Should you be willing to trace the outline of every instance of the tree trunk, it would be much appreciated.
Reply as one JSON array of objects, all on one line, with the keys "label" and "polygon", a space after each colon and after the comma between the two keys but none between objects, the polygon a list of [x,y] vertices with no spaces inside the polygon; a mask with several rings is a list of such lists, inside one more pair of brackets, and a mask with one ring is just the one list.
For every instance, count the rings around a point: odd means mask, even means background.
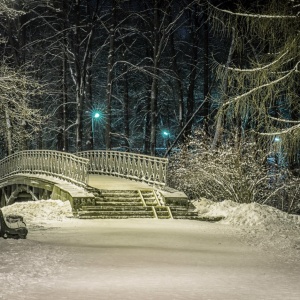
[{"label": "tree trunk", "polygon": [[89,32],[83,39],[79,34],[86,31],[81,31],[80,20],[81,16],[80,9],[80,0],[76,0],[75,11],[76,15],[75,36],[74,46],[75,66],[75,74],[76,96],[76,151],[83,151],[83,105],[85,97],[87,81],[88,63],[89,65],[90,56],[94,30],[94,23],[97,18],[97,14],[98,6],[97,6],[92,18],[91,22],[88,27],[89,27]]},{"label": "tree trunk", "polygon": [[153,74],[151,88],[151,123],[150,146],[150,154],[154,156],[156,152],[156,141],[157,119],[157,104],[158,98],[157,100],[158,92],[158,77],[159,71],[158,73],[159,61],[159,36],[158,32],[159,28],[158,5],[158,0],[154,0],[154,18],[153,41]]},{"label": "tree trunk", "polygon": [[203,46],[204,50],[203,57],[203,101],[205,101],[201,114],[202,115],[204,119],[203,124],[204,131],[208,134],[209,134],[209,103],[208,99],[209,89],[209,78],[210,74],[209,63],[209,32],[208,19],[206,11],[204,12],[203,27],[203,34],[204,38],[203,40],[204,42]]},{"label": "tree trunk", "polygon": [[[91,63],[92,57],[91,59],[91,54],[89,53],[88,65],[87,66],[86,93],[86,99],[89,108],[93,108],[93,99],[92,80],[92,76]],[[87,137],[86,145],[87,150],[93,150],[95,149],[94,140],[94,136],[93,129],[94,131],[93,125],[94,119],[93,121],[94,116],[92,115],[88,122]],[[89,116],[93,113],[92,112],[88,114],[90,115]]]},{"label": "tree trunk", "polygon": [[80,63],[80,36],[79,38],[80,32],[80,6],[81,2],[80,0],[76,0],[75,9],[76,18],[75,31],[74,51],[75,57],[75,71],[76,99],[76,136],[76,152],[82,151],[82,135],[83,131],[82,118],[83,94],[82,87],[83,84],[82,79],[83,78],[82,74],[83,70]]},{"label": "tree trunk", "polygon": [[146,101],[146,109],[144,125],[144,153],[146,154],[150,154],[150,144],[151,126],[151,118],[150,114],[151,106],[151,87],[150,83],[146,85],[148,86],[147,91],[150,91],[150,94],[147,94]]},{"label": "tree trunk", "polygon": [[12,138],[12,127],[9,114],[8,109],[9,108],[5,107],[5,111],[6,129],[7,147],[7,154],[10,155],[13,153]]},{"label": "tree trunk", "polygon": [[[198,10],[194,9],[192,15],[191,20],[194,20],[194,24],[191,24],[192,36],[192,48],[191,59],[190,63],[191,67],[189,79],[189,84],[187,94],[187,109],[186,122],[191,119],[192,116],[194,111],[194,107],[195,103],[194,94],[196,83],[197,70],[198,56],[198,43],[199,41],[198,34],[196,31],[198,27],[199,23],[197,19],[197,11]],[[191,135],[192,128],[193,124],[193,120],[185,127],[184,138],[185,139],[187,139],[189,135]]]},{"label": "tree trunk", "polygon": [[63,50],[62,72],[62,83],[61,90],[62,88],[61,97],[61,106],[59,110],[59,114],[58,123],[59,131],[57,139],[57,150],[62,151],[68,151],[67,130],[66,132],[67,124],[67,104],[68,100],[67,91],[67,60],[66,56],[64,52],[66,50]]},{"label": "tree trunk", "polygon": [[[179,128],[178,132],[180,132],[182,129],[184,125],[184,121],[183,117],[184,113],[184,107],[183,90],[183,86],[182,81],[180,77],[179,69],[177,59],[177,55],[175,50],[174,33],[171,33],[170,38],[170,48],[172,60],[172,68],[176,78],[175,81],[175,86],[178,109],[178,122]],[[171,24],[173,22],[171,12],[170,13],[170,19],[169,23]]]},{"label": "tree trunk", "polygon": [[61,26],[61,30],[63,33],[62,57],[61,74],[60,73],[61,80],[61,87],[60,85],[61,93],[60,98],[61,102],[58,113],[59,117],[57,119],[57,125],[59,129],[59,132],[57,136],[57,151],[68,151],[68,145],[67,124],[67,104],[68,100],[67,77],[67,71],[68,73],[67,66],[68,62],[67,57],[67,52],[66,48],[67,42],[66,30],[67,26],[67,21],[66,17],[68,8],[67,5],[66,0],[61,1],[56,1],[56,6],[58,9],[58,18],[62,19]]},{"label": "tree trunk", "polygon": [[108,66],[107,69],[107,83],[106,92],[107,96],[106,109],[106,126],[105,137],[106,149],[111,149],[111,134],[112,112],[112,96],[113,74],[114,55],[115,39],[115,33],[116,11],[116,1],[112,0],[111,23],[109,34],[110,39],[109,42]]},{"label": "tree trunk", "polygon": [[129,117],[129,93],[128,74],[128,68],[126,65],[124,68],[124,77],[123,84],[124,88],[123,101],[123,105],[124,125],[124,146],[128,152],[130,151],[129,136],[130,136]]},{"label": "tree trunk", "polygon": [[[157,101],[158,85],[158,81],[156,77],[153,77],[152,81],[151,90],[151,108],[150,106],[151,112],[151,124],[150,143],[150,154],[154,156],[155,156],[156,150],[156,139],[157,119]],[[155,74],[155,75],[159,73],[157,72],[153,73]],[[158,71],[157,68],[156,71]]]},{"label": "tree trunk", "polygon": [[222,105],[224,102],[227,96],[228,90],[228,68],[232,60],[233,52],[234,54],[235,42],[235,30],[236,29],[232,28],[232,39],[226,64],[226,68],[224,76],[223,85],[223,96],[221,100],[220,106],[221,106],[217,119],[216,128],[214,137],[211,148],[214,149],[216,148],[222,136],[223,128],[223,121],[224,115],[222,109]]}]

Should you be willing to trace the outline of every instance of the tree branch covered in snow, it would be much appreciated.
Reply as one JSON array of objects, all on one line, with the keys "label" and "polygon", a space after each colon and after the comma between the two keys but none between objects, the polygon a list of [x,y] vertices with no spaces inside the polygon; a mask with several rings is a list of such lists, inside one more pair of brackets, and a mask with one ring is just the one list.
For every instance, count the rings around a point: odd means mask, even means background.
[{"label": "tree branch covered in snow", "polygon": [[1,133],[6,141],[7,147],[7,151],[10,155],[15,150],[22,150],[22,146],[32,135],[38,131],[43,119],[39,110],[34,108],[31,103],[32,99],[42,94],[42,88],[38,83],[29,77],[23,74],[21,70],[17,72],[11,69],[4,64],[0,65],[0,110],[5,113],[0,118],[0,123],[2,128],[6,128]]},{"label": "tree branch covered in snow", "polygon": [[228,15],[239,17],[243,17],[259,19],[294,19],[299,17],[295,15],[291,15],[269,14],[255,14],[238,12],[234,12],[229,10],[223,9],[221,9],[209,3],[209,5],[211,9],[216,11],[219,13],[230,14]]},{"label": "tree branch covered in snow", "polygon": [[0,3],[0,18],[3,17],[7,18],[8,19],[13,19],[21,15],[25,13],[21,11],[16,9],[13,7],[15,2],[14,0],[1,0]]},{"label": "tree branch covered in snow", "polygon": [[[300,60],[299,49],[300,45],[299,26],[299,15],[294,7],[287,1],[273,0],[261,6],[253,6],[249,3],[248,8],[236,5],[233,11],[210,5],[211,17],[216,35],[219,29],[222,37],[230,34],[232,26],[236,29],[236,45],[230,66],[219,62],[215,62],[215,71],[220,82],[227,82],[227,89],[220,89],[221,98],[215,100],[215,104],[218,108],[217,116],[222,115],[226,121],[227,130],[231,131],[239,127],[241,138],[245,137],[246,130],[259,133],[261,139],[260,144],[269,144],[269,139],[263,140],[266,136],[285,135],[282,139],[283,150],[287,153],[290,165],[295,159],[299,160],[298,153],[300,138],[299,116],[300,106],[299,83],[299,68]],[[290,120],[292,122],[281,122],[280,119]]]},{"label": "tree branch covered in snow", "polygon": [[202,132],[198,131],[188,144],[181,147],[180,152],[175,153],[170,159],[170,174],[168,184],[184,191],[191,199],[198,199],[202,197],[218,202],[225,200],[230,200],[239,203],[265,203],[290,212],[299,210],[300,194],[300,179],[295,176],[286,170],[282,164],[281,157],[280,146],[275,143],[272,150],[266,155],[261,151],[256,143],[248,141],[240,145],[235,138],[228,139],[226,145],[224,144],[212,151],[210,147],[211,143],[211,139]]}]

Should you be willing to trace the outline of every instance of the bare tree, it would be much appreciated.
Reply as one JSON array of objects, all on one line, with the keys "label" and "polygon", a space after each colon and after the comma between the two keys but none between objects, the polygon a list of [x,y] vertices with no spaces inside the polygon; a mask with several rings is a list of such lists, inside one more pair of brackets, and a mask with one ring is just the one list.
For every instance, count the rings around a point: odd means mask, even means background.
[{"label": "bare tree", "polygon": [[[0,118],[1,127],[6,129],[0,133],[6,140],[7,155],[17,150],[22,150],[27,148],[27,142],[39,129],[43,118],[38,110],[34,109],[32,104],[32,100],[41,93],[41,86],[32,78],[25,73],[25,68],[20,68],[21,62],[18,50],[20,50],[20,45],[16,45],[10,34],[12,34],[11,30],[14,19],[21,18],[25,13],[15,6],[13,1],[1,1],[0,6],[0,21],[4,34],[1,43],[5,46],[10,45],[15,62],[13,64],[8,58],[2,57],[2,61],[0,64],[0,110],[4,113]],[[8,66],[8,64],[14,65],[14,69]]]},{"label": "bare tree", "polygon": [[41,88],[35,81],[24,75],[22,75],[22,71],[17,72],[2,64],[0,67],[0,109],[5,113],[0,119],[1,128],[5,128],[5,131],[1,131],[0,134],[5,137],[7,148],[7,153],[10,154],[17,150],[24,150],[24,145],[26,148],[26,143],[39,129],[43,119],[39,111],[30,107],[31,99],[41,93]]}]

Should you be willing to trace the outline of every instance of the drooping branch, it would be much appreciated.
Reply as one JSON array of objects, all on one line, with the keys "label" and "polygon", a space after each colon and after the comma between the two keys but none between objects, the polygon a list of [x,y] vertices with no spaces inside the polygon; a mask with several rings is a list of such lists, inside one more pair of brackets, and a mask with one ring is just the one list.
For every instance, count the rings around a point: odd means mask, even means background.
[{"label": "drooping branch", "polygon": [[249,73],[261,71],[268,69],[273,66],[277,64],[282,58],[286,56],[289,51],[286,51],[276,59],[270,63],[261,67],[258,67],[250,69],[235,68],[231,67],[227,67],[224,65],[218,65],[221,66],[222,68],[226,68],[231,71],[244,72],[251,72]]},{"label": "drooping branch", "polygon": [[264,88],[272,86],[286,79],[290,76],[295,72],[297,71],[298,65],[300,62],[300,60],[296,65],[290,72],[283,76],[277,79],[264,84],[258,86],[253,88],[250,90],[242,94],[232,98],[232,99],[224,103],[223,102],[222,108],[224,108],[239,101],[240,100]]},{"label": "drooping branch", "polygon": [[223,9],[221,9],[209,3],[209,5],[212,9],[222,13],[229,14],[227,15],[242,17],[253,18],[261,20],[262,19],[294,19],[299,18],[299,16],[291,15],[284,15],[258,14],[254,14],[238,12],[234,12],[229,10]]}]

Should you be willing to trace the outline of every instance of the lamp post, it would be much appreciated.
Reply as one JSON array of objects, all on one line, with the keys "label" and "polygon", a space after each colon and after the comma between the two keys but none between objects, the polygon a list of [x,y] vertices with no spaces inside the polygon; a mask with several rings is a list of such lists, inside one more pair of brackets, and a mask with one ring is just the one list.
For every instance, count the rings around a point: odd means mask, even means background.
[{"label": "lamp post", "polygon": [[163,130],[162,133],[164,141],[164,147],[167,148],[168,146],[170,134],[170,132],[166,130]]},{"label": "lamp post", "polygon": [[94,149],[95,141],[95,126],[94,122],[100,118],[101,116],[100,112],[96,111],[95,110],[92,114],[92,133],[93,147]]}]

